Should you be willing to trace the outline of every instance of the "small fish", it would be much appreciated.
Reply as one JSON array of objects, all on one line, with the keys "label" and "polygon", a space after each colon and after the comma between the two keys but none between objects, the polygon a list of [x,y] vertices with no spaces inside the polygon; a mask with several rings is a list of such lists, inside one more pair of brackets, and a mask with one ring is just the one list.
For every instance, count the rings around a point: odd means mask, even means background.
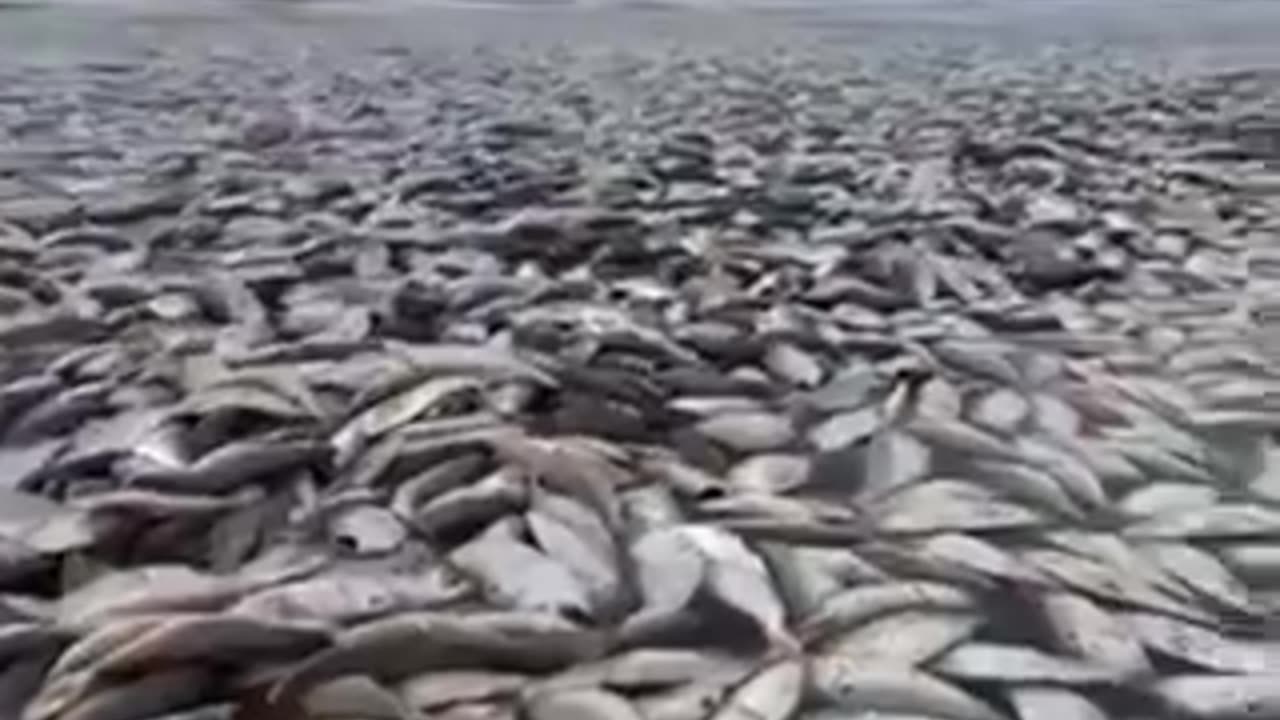
[{"label": "small fish", "polygon": [[838,413],[812,427],[807,434],[808,440],[817,450],[824,451],[833,450],[849,446],[871,437],[876,430],[884,423],[879,407],[873,404],[853,410]]},{"label": "small fish", "polygon": [[738,537],[709,525],[687,525],[676,529],[693,544],[706,560],[705,587],[709,593],[727,606],[744,614],[755,622],[769,642],[778,648],[791,649],[796,645],[786,625],[785,610],[765,563]]},{"label": "small fish", "polygon": [[936,448],[968,456],[1009,461],[1022,461],[1023,455],[1009,443],[994,435],[962,421],[947,420],[918,416],[908,422],[907,429],[926,443]]},{"label": "small fish", "polygon": [[800,706],[807,681],[806,663],[798,659],[780,661],[765,667],[751,676],[735,688],[709,718],[713,720],[789,720]]},{"label": "small fish", "polygon": [[1257,503],[1227,503],[1223,502],[1209,507],[1186,509],[1150,518],[1127,526],[1122,532],[1128,537],[1146,539],[1169,539],[1244,538],[1259,536],[1270,536],[1280,533],[1280,511]]},{"label": "small fish", "polygon": [[1121,499],[1119,505],[1122,512],[1135,519],[1153,517],[1198,509],[1207,509],[1219,500],[1221,493],[1218,488],[1196,483],[1166,482],[1155,482],[1136,489]]},{"label": "small fish", "polygon": [[621,695],[599,688],[553,688],[535,693],[523,701],[523,714],[530,720],[644,720],[633,705]]},{"label": "small fish", "polygon": [[672,689],[643,694],[636,697],[635,704],[645,720],[706,720],[721,706],[732,690],[748,673],[744,671],[737,675],[724,675],[716,677],[701,677],[692,679],[687,683]]},{"label": "small fish", "polygon": [[288,440],[279,438],[268,440],[250,439],[229,442],[206,454],[189,467],[171,468],[155,465],[140,467],[138,472],[128,473],[127,482],[162,490],[167,489],[185,492],[200,492],[213,493],[231,490],[264,476],[279,476],[289,469],[325,459],[328,451],[317,442],[309,439]]},{"label": "small fish", "polygon": [[799,636],[809,641],[820,639],[833,633],[847,630],[887,613],[916,608],[923,608],[939,610],[968,611],[977,609],[976,599],[969,591],[948,584],[926,581],[891,581],[852,587],[827,599],[815,613],[803,619],[797,629]]},{"label": "small fish", "polygon": [[1085,596],[1071,592],[1056,591],[1043,593],[1038,600],[1053,639],[1059,650],[1111,669],[1122,677],[1139,677],[1151,674],[1152,667],[1140,640],[1127,622],[1120,617],[1108,612]]},{"label": "small fish", "polygon": [[401,518],[410,518],[417,507],[443,493],[461,486],[478,476],[485,466],[485,459],[478,453],[466,453],[456,457],[445,460],[401,482],[395,490],[390,506],[391,510]]},{"label": "small fish", "polygon": [[1251,599],[1249,588],[1212,554],[1186,543],[1172,542],[1144,543],[1138,549],[1144,556],[1152,558],[1170,575],[1199,596],[1226,609],[1245,614],[1255,614],[1259,611]]},{"label": "small fish", "polygon": [[781,342],[771,345],[765,354],[764,364],[771,373],[795,386],[803,388],[814,388],[822,382],[824,375],[823,367],[814,356],[790,343]]},{"label": "small fish", "polygon": [[479,389],[480,381],[475,378],[463,375],[446,375],[428,380],[362,411],[339,428],[331,438],[336,451],[335,462],[340,466],[346,464],[360,445],[411,421],[420,415],[428,414],[434,406],[447,401],[451,396]]},{"label": "small fish", "polygon": [[412,516],[412,526],[429,537],[441,536],[459,528],[482,526],[512,511],[522,510],[528,501],[528,492],[524,482],[525,473],[517,467],[504,466],[482,479],[446,492],[414,510]]},{"label": "small fish", "polygon": [[952,647],[970,638],[984,622],[977,614],[967,612],[908,609],[875,618],[852,630],[831,637],[822,643],[822,652],[843,656],[873,665],[917,666],[943,653]]},{"label": "small fish", "polygon": [[[144,720],[200,703],[214,687],[214,676],[204,668],[179,667],[160,670],[120,684],[99,687],[88,692],[84,698],[56,716],[60,719],[73,720]],[[38,720],[41,716],[30,716],[26,720]]]},{"label": "small fish", "polygon": [[1028,585],[1044,585],[1045,578],[1035,570],[993,544],[967,534],[957,533],[939,533],[920,543],[917,547],[921,559],[974,571],[982,575]]},{"label": "small fish", "polygon": [[1182,674],[1163,678],[1155,682],[1149,691],[1167,706],[1168,711],[1178,716],[1203,720],[1264,720],[1280,714],[1280,687],[1275,682],[1275,674],[1250,675]]},{"label": "small fish", "polygon": [[909,533],[954,531],[990,531],[1037,527],[1045,524],[1044,517],[1032,510],[1000,499],[980,486],[961,480],[946,478],[936,478],[908,486],[880,501],[870,514],[874,517],[880,532]]},{"label": "small fish", "polygon": [[541,613],[485,611],[473,613],[417,612],[389,615],[339,633],[331,646],[290,667],[274,682],[268,696],[274,703],[294,696],[320,682],[354,672],[393,682],[436,669],[487,669],[523,672],[547,672],[600,656],[603,646],[603,638],[557,616]]},{"label": "small fish", "polygon": [[933,459],[933,451],[923,442],[912,435],[892,427],[885,427],[873,434],[867,447],[863,472],[864,483],[863,494],[872,497],[890,493],[926,476],[930,469]]},{"label": "small fish", "polygon": [[925,671],[890,665],[864,665],[856,659],[839,656],[820,655],[811,658],[810,677],[810,691],[814,699],[837,706],[847,711],[911,714],[948,720],[1004,720],[1005,716],[994,708],[963,690]]},{"label": "small fish", "polygon": [[627,624],[638,625],[651,618],[663,618],[679,612],[689,605],[705,582],[709,568],[709,561],[694,542],[679,530],[679,525],[655,529],[643,535],[631,545],[630,552],[641,597],[641,606]]},{"label": "small fish", "polygon": [[1280,643],[1227,638],[1213,630],[1153,613],[1127,613],[1124,617],[1137,635],[1153,651],[1211,671],[1244,675],[1257,674],[1274,674],[1280,671]]},{"label": "small fish", "polygon": [[308,717],[320,718],[329,717],[359,717],[368,720],[411,720],[414,716],[397,695],[367,676],[353,674],[323,683],[312,688],[300,699],[300,704]]},{"label": "small fish", "polygon": [[747,492],[759,492],[769,494],[782,494],[802,486],[809,478],[812,466],[811,460],[801,455],[778,453],[768,453],[750,456],[730,469],[727,478],[730,485]]},{"label": "small fish", "polygon": [[1071,689],[1047,686],[1025,685],[1015,685],[1008,690],[1009,700],[1021,720],[1038,720],[1042,718],[1053,718],[1057,720],[1108,720],[1108,715],[1101,709],[1083,695]]},{"label": "small fish", "polygon": [[978,427],[1000,434],[1011,434],[1021,426],[1032,414],[1032,406],[1023,395],[1009,388],[998,388],[983,395],[972,405],[968,412],[968,420]]},{"label": "small fish", "polygon": [[[496,523],[480,536],[455,550],[450,560],[467,575],[477,578],[487,599],[499,606],[560,613],[570,617],[593,617],[598,609],[591,602],[587,586],[574,573],[571,567],[518,540],[502,523]],[[543,523],[544,536],[548,527]]]},{"label": "small fish", "polygon": [[533,678],[523,673],[477,670],[443,670],[416,675],[399,683],[398,692],[408,707],[419,713],[428,713],[438,711],[454,704],[495,701],[513,698],[533,682]]},{"label": "small fish", "polygon": [[703,678],[736,674],[746,674],[752,665],[748,660],[718,651],[680,648],[639,648],[634,650],[625,651],[601,660],[577,666],[544,681],[549,686],[601,686],[625,692],[643,692],[675,687],[687,682],[692,678]]},{"label": "small fish", "polygon": [[796,433],[791,421],[782,416],[765,412],[736,412],[714,416],[696,424],[698,432],[738,452],[765,452],[783,449],[795,439]]},{"label": "small fish", "polygon": [[1059,685],[1102,684],[1115,681],[1113,670],[1086,661],[1062,656],[1051,655],[1030,646],[974,641],[968,641],[948,651],[929,666],[942,676],[964,680],[981,681],[1048,683]]},{"label": "small fish", "polygon": [[273,622],[229,614],[175,616],[148,628],[132,640],[113,649],[93,665],[94,672],[110,674],[144,671],[153,668],[196,662],[233,662],[247,655],[259,660],[275,657],[283,659],[308,654],[327,646],[330,634],[322,626]]},{"label": "small fish", "polygon": [[593,598],[595,604],[603,609],[616,606],[621,599],[623,580],[619,566],[620,557],[609,529],[588,507],[573,499],[551,493],[539,493],[534,496],[532,506],[525,514],[525,522],[537,545],[551,557],[565,565],[584,586]]}]

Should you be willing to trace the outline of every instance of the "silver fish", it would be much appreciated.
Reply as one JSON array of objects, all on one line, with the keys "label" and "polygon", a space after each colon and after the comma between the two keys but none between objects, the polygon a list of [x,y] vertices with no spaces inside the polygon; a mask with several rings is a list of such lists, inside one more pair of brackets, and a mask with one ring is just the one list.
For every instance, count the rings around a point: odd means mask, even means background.
[{"label": "silver fish", "polygon": [[714,720],[787,720],[795,713],[801,702],[806,685],[806,666],[802,660],[783,660],[759,670],[733,690],[710,717]]},{"label": "silver fish", "polygon": [[1004,715],[977,698],[925,671],[890,665],[863,665],[855,659],[827,655],[811,658],[811,693],[815,699],[855,712],[873,711],[889,713],[906,713],[952,720],[1000,720]]}]

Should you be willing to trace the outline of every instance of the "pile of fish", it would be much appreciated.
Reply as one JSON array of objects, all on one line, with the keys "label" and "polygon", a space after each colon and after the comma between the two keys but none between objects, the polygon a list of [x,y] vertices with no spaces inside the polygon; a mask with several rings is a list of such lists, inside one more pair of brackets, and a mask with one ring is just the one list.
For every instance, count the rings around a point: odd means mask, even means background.
[{"label": "pile of fish", "polygon": [[1280,112],[1266,103],[1277,78],[1257,70],[1173,80],[1125,63],[1064,63],[1056,55],[1007,59],[980,48],[915,49],[861,70],[837,52],[574,46],[365,46],[294,54],[254,47],[242,51],[157,44],[127,58],[14,68],[0,95],[0,716],[25,720],[690,720],[1275,718],[1280,705],[1280,346],[1273,295],[1279,282]]}]

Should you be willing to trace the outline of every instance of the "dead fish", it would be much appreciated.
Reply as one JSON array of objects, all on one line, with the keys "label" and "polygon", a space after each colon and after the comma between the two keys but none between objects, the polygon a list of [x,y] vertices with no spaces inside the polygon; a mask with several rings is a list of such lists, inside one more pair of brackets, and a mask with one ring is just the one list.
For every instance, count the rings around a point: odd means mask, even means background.
[{"label": "dead fish", "polygon": [[1030,646],[973,641],[968,641],[950,650],[929,665],[932,669],[943,676],[966,680],[1014,681],[1063,685],[1094,684],[1113,682],[1115,677],[1111,669],[1073,658],[1051,655]]},{"label": "dead fish", "polygon": [[884,572],[851,552],[835,548],[818,548],[778,542],[759,542],[756,548],[765,561],[777,583],[779,594],[788,610],[788,616],[795,621],[810,615],[825,601],[839,592],[849,584],[882,580],[888,578]]},{"label": "dead fish", "polygon": [[829,451],[849,446],[869,438],[884,422],[880,408],[873,404],[856,409],[835,414],[811,428],[808,433],[808,438],[811,444],[820,451]]},{"label": "dead fish", "polygon": [[998,348],[990,345],[984,346],[980,343],[967,343],[959,340],[938,342],[929,347],[929,352],[944,364],[953,367],[961,372],[979,377],[1004,386],[1018,386],[1022,380],[1021,375],[1016,366],[1008,360]]},{"label": "dead fish", "polygon": [[466,614],[437,612],[419,612],[390,615],[339,633],[331,646],[288,668],[272,687],[269,697],[278,702],[322,681],[354,672],[392,681],[439,669],[493,669],[523,672],[548,672],[598,656],[603,649],[602,637],[557,616],[541,613],[489,611]]},{"label": "dead fish", "polygon": [[262,500],[263,494],[259,488],[245,488],[240,491],[224,497],[170,493],[140,489],[118,489],[75,498],[68,504],[72,507],[94,513],[124,513],[161,518],[172,518],[176,516],[196,516],[220,513],[242,507]]},{"label": "dead fish", "polygon": [[25,442],[49,435],[59,434],[70,430],[91,416],[105,412],[109,407],[108,403],[113,384],[107,381],[85,383],[68,389],[38,403],[15,419],[8,429],[6,436],[11,441]]},{"label": "dead fish", "polygon": [[357,717],[367,720],[410,720],[414,715],[396,695],[367,676],[353,674],[326,682],[310,689],[300,700],[300,705],[309,717],[317,718],[334,717]]},{"label": "dead fish", "polygon": [[764,412],[739,412],[719,415],[707,419],[697,424],[698,432],[739,452],[764,452],[782,449],[795,439],[795,430],[790,420],[780,415]]},{"label": "dead fish", "polygon": [[1209,507],[1217,502],[1221,494],[1217,488],[1196,483],[1156,482],[1137,488],[1120,500],[1119,506],[1124,513],[1134,518],[1144,518],[1170,514],[1182,511]]},{"label": "dead fish", "polygon": [[315,417],[309,410],[296,404],[291,398],[278,394],[269,389],[256,384],[243,383],[239,384],[225,383],[204,388],[184,399],[176,413],[202,416],[235,412],[251,412],[284,421],[297,421]]},{"label": "dead fish", "polygon": [[1145,582],[1142,575],[1129,575],[1103,563],[1059,551],[1046,549],[1021,552],[1023,558],[1043,573],[1066,587],[1089,595],[1095,598],[1169,613],[1175,616],[1207,621],[1209,617],[1204,611],[1180,601]]},{"label": "dead fish", "polygon": [[983,623],[977,614],[965,612],[908,609],[875,618],[852,630],[831,637],[822,643],[822,652],[843,656],[873,665],[916,666],[937,656],[972,636]]},{"label": "dead fish", "polygon": [[1164,616],[1148,613],[1126,613],[1125,619],[1145,644],[1155,652],[1212,671],[1245,675],[1254,674],[1275,674],[1280,663],[1280,643],[1227,638],[1213,630]]},{"label": "dead fish", "polygon": [[636,697],[635,704],[645,720],[704,720],[719,708],[731,691],[747,673],[743,672],[738,675],[691,679],[688,683],[669,690],[642,694]]},{"label": "dead fish", "polygon": [[360,445],[410,421],[420,415],[429,413],[432,407],[457,394],[480,388],[480,382],[475,378],[463,375],[445,376],[433,378],[366,409],[353,417],[334,433],[332,442],[336,450],[335,463],[344,466],[355,453]]},{"label": "dead fish", "polygon": [[643,474],[668,485],[681,496],[694,500],[699,500],[727,495],[730,491],[730,485],[726,480],[664,453],[650,453],[640,459],[640,467]]},{"label": "dead fish", "polygon": [[993,544],[967,534],[957,533],[939,533],[920,543],[917,547],[921,559],[973,571],[979,574],[1031,586],[1044,584],[1045,578],[1010,554],[1003,551]]},{"label": "dead fish", "polygon": [[811,681],[810,691],[815,699],[854,712],[875,711],[885,713],[901,713],[952,720],[999,720],[1005,716],[977,698],[925,671],[890,665],[863,665],[855,659],[828,655],[812,657],[810,669]]},{"label": "dead fish", "polygon": [[1105,507],[1109,501],[1105,486],[1089,465],[1069,447],[1048,437],[1041,437],[1028,434],[1020,434],[1016,442],[1016,447],[1026,461],[1043,469],[1055,478],[1069,495],[1083,507],[1090,508]]},{"label": "dead fish", "polygon": [[1020,453],[998,437],[962,421],[937,419],[918,415],[909,421],[907,428],[910,432],[934,447],[966,455],[972,455],[984,458],[1011,461],[1019,461],[1023,458]]},{"label": "dead fish", "polygon": [[1029,508],[1002,500],[979,486],[965,481],[939,477],[908,486],[881,500],[871,512],[879,531],[893,533],[921,533],[946,531],[975,532],[1037,527],[1045,523],[1044,517]]},{"label": "dead fish", "polygon": [[802,700],[807,680],[806,666],[800,659],[781,661],[765,667],[751,676],[734,689],[710,717],[714,720],[787,720],[796,712]]},{"label": "dead fish", "polygon": [[764,363],[767,369],[776,376],[798,387],[805,388],[813,388],[820,384],[824,375],[822,365],[812,355],[789,343],[780,342],[771,345],[765,354]]},{"label": "dead fish", "polygon": [[343,624],[369,620],[379,616],[446,606],[465,597],[471,587],[451,568],[442,564],[434,564],[409,576],[384,576],[349,573],[328,574],[268,588],[248,595],[229,608],[228,612],[268,620],[287,621],[291,620]]},{"label": "dead fish", "polygon": [[141,633],[131,642],[119,646],[100,659],[93,667],[95,672],[109,674],[124,673],[194,662],[233,662],[248,655],[259,660],[275,657],[285,659],[313,652],[329,644],[329,632],[322,626],[275,622],[228,614],[181,616],[162,621]]},{"label": "dead fish", "polygon": [[407,540],[408,532],[401,520],[389,510],[374,505],[360,504],[337,513],[328,524],[327,531],[333,543],[356,555],[377,555],[389,553],[399,548]]},{"label": "dead fish", "polygon": [[706,590],[719,601],[750,618],[757,624],[766,639],[779,648],[793,648],[795,644],[785,623],[785,609],[780,599],[764,562],[736,536],[709,525],[687,525],[675,529],[701,553],[707,562],[704,580]]},{"label": "dead fish", "polygon": [[986,393],[975,402],[969,410],[968,419],[977,426],[998,433],[1012,434],[1031,416],[1032,408],[1029,402],[1019,393],[1007,388],[999,388]]},{"label": "dead fish", "polygon": [[576,618],[594,618],[598,610],[592,603],[587,590],[568,567],[517,539],[499,522],[475,539],[455,550],[450,556],[453,563],[465,573],[477,579],[486,598],[497,606],[555,613]]},{"label": "dead fish", "polygon": [[566,566],[590,593],[598,607],[607,608],[614,606],[621,600],[623,578],[618,564],[619,552],[607,527],[587,506],[569,498],[550,493],[538,493],[534,498],[531,509],[525,513],[525,520],[531,534],[539,547],[546,553]]},{"label": "dead fish", "polygon": [[[77,720],[142,720],[198,704],[214,687],[214,678],[208,670],[201,668],[178,667],[147,674],[131,681],[97,688],[87,693],[84,698],[55,717]],[[31,715],[27,720],[37,720],[42,715]]]},{"label": "dead fish", "polygon": [[1122,677],[1146,676],[1152,673],[1152,667],[1140,640],[1123,618],[1108,612],[1084,596],[1075,593],[1054,591],[1044,593],[1039,599],[1049,630],[1059,650],[1111,669]]},{"label": "dead fish", "polygon": [[1255,536],[1270,536],[1280,532],[1280,511],[1255,503],[1220,503],[1210,507],[1192,508],[1154,517],[1128,525],[1123,531],[1126,536],[1134,538],[1153,539],[1233,538],[1245,538]]},{"label": "dead fish", "polygon": [[39,553],[58,554],[85,548],[94,544],[107,528],[90,513],[82,509],[58,503],[39,495],[18,490],[0,490],[0,538],[13,542]]},{"label": "dead fish", "polygon": [[1186,543],[1171,542],[1145,543],[1138,550],[1145,556],[1153,558],[1160,567],[1191,591],[1223,608],[1246,614],[1255,614],[1257,609],[1251,598],[1248,587],[1212,554]]},{"label": "dead fish", "polygon": [[1009,699],[1021,720],[1036,720],[1040,718],[1053,718],[1063,720],[1108,720],[1108,715],[1096,705],[1083,695],[1071,689],[1047,686],[1017,685],[1009,689]]},{"label": "dead fish", "polygon": [[0,446],[0,466],[5,468],[3,477],[0,481],[0,488],[16,490],[31,490],[34,481],[38,481],[40,474],[51,466],[56,458],[67,448],[67,440],[60,438],[52,438],[41,441],[14,446]]},{"label": "dead fish", "polygon": [[445,344],[422,345],[391,341],[386,344],[392,353],[408,361],[411,365],[425,373],[444,373],[450,371],[477,374],[497,378],[518,378],[532,381],[554,388],[559,384],[552,375],[511,353],[495,347]]},{"label": "dead fish", "polygon": [[71,628],[92,627],[109,618],[177,611],[211,611],[223,609],[240,598],[261,588],[283,583],[312,574],[326,561],[322,557],[294,552],[287,547],[278,546],[278,552],[264,554],[232,576],[214,575],[200,572],[179,564],[156,564],[107,573],[63,595],[59,602],[58,619],[60,624]]},{"label": "dead fish", "polygon": [[466,453],[456,457],[445,460],[401,482],[395,490],[390,506],[391,510],[402,519],[411,517],[415,508],[447,491],[461,486],[478,475],[486,464],[484,458],[477,453]]},{"label": "dead fish", "polygon": [[444,670],[421,674],[403,681],[398,687],[398,692],[408,707],[419,713],[428,713],[461,703],[497,701],[513,698],[532,683],[533,678],[522,673],[477,670]]},{"label": "dead fish", "polygon": [[278,439],[270,441],[251,439],[230,442],[206,454],[189,467],[173,468],[153,464],[136,466],[135,471],[124,473],[128,482],[148,487],[188,492],[216,493],[234,489],[263,476],[277,476],[294,467],[322,460],[327,456],[327,450],[315,441],[307,439]]},{"label": "dead fish", "polygon": [[686,608],[705,581],[709,568],[709,560],[696,544],[675,526],[653,529],[639,538],[630,549],[642,602],[636,617],[629,619],[628,623],[635,623],[641,618],[667,616]]},{"label": "dead fish", "polygon": [[524,482],[525,473],[517,467],[505,466],[478,481],[446,492],[412,512],[412,526],[429,537],[445,535],[456,529],[482,526],[509,512],[523,509],[528,499],[528,492]]},{"label": "dead fish", "polygon": [[927,476],[933,461],[933,453],[930,448],[914,436],[892,427],[885,427],[873,434],[866,449],[863,473],[864,483],[863,494],[871,498],[888,494]]},{"label": "dead fish", "polygon": [[812,462],[807,458],[800,455],[777,453],[752,455],[730,469],[728,479],[730,485],[748,492],[752,491],[770,494],[781,494],[797,488],[804,484],[809,478]]},{"label": "dead fish", "polygon": [[1224,564],[1243,582],[1255,585],[1273,585],[1280,577],[1280,544],[1259,540],[1253,541],[1233,542],[1220,547],[1219,553]]},{"label": "dead fish", "polygon": [[618,497],[619,490],[629,484],[631,477],[606,450],[608,443],[589,443],[570,438],[535,439],[522,433],[511,432],[497,435],[490,440],[490,445],[497,456],[538,476],[550,487],[580,500],[595,511],[612,531],[621,527],[621,509]]},{"label": "dead fish", "polygon": [[821,412],[836,413],[866,405],[873,391],[881,385],[882,380],[873,366],[863,363],[854,363],[839,371],[823,385],[805,393],[798,398],[798,402]]},{"label": "dead fish", "polygon": [[182,613],[158,613],[133,616],[109,620],[81,636],[78,640],[67,647],[58,657],[46,674],[47,684],[51,685],[64,676],[69,676],[88,669],[117,648],[135,640],[139,636]]},{"label": "dead fish", "polygon": [[816,612],[802,620],[797,630],[800,637],[810,641],[852,628],[883,614],[915,608],[962,611],[976,610],[976,598],[968,591],[948,584],[925,581],[902,581],[869,584],[852,587],[825,600]]},{"label": "dead fish", "polygon": [[749,660],[718,651],[680,648],[639,648],[634,650],[625,651],[601,660],[577,666],[544,681],[545,684],[559,687],[600,686],[625,692],[647,692],[677,686],[698,678],[747,674],[753,666]]},{"label": "dead fish", "polygon": [[669,401],[667,405],[670,409],[700,417],[709,417],[724,414],[743,412],[761,412],[765,410],[765,405],[755,398],[735,395],[685,395]]},{"label": "dead fish", "polygon": [[1275,716],[1280,710],[1280,691],[1272,674],[1256,675],[1181,674],[1163,678],[1155,682],[1151,688],[1152,694],[1177,716],[1209,720],[1260,720]]},{"label": "dead fish", "polygon": [[1080,503],[1065,491],[1061,482],[1054,476],[1041,468],[1026,464],[991,460],[969,462],[969,468],[964,475],[992,487],[1002,495],[1057,517],[1078,522],[1085,518],[1085,512]]},{"label": "dead fish", "polygon": [[627,699],[620,695],[600,688],[553,688],[534,693],[523,702],[523,713],[531,720],[643,720],[641,716]]}]

